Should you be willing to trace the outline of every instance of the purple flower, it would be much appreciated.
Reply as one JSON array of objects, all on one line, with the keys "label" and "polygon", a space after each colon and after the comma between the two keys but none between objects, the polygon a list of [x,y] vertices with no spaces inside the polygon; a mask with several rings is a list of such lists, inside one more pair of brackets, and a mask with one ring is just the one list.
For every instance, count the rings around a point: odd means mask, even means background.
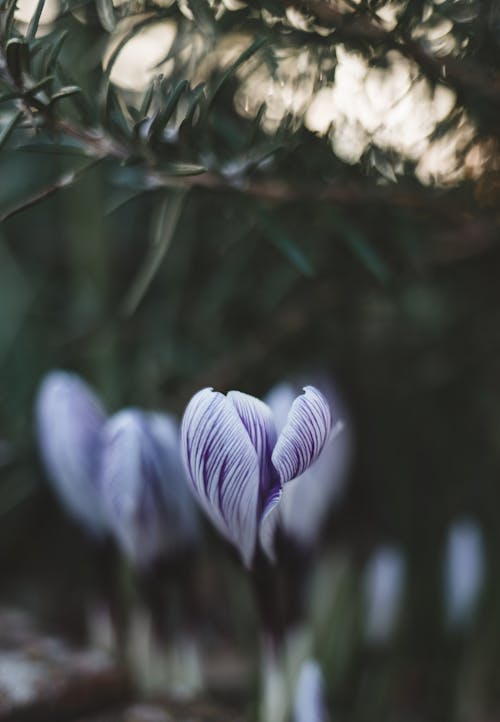
[{"label": "purple flower", "polygon": [[406,561],[400,548],[389,546],[383,546],[376,550],[369,561],[366,569],[364,582],[365,610],[365,634],[369,641],[379,645],[389,641],[395,630],[400,617],[406,582]]},{"label": "purple flower", "polygon": [[483,534],[481,529],[477,522],[471,519],[462,519],[453,523],[448,533],[444,562],[444,581],[445,607],[448,623],[452,626],[464,626],[471,622],[476,611],[485,579],[485,548]]},{"label": "purple flower", "polygon": [[70,514],[75,518],[93,535],[98,537],[103,535],[105,527],[98,492],[98,470],[101,446],[101,431],[106,418],[104,410],[98,399],[88,386],[77,375],[61,371],[53,371],[46,376],[41,385],[36,402],[36,432],[42,459],[48,475],[59,498]]},{"label": "purple flower", "polygon": [[[266,519],[267,535],[272,536],[279,527],[286,536],[292,538],[304,548],[313,546],[319,535],[333,503],[341,495],[346,480],[352,453],[352,441],[351,432],[342,403],[330,384],[323,384],[325,396],[336,412],[337,420],[318,458],[298,477],[284,486],[281,502]],[[275,387],[270,391],[265,400],[272,411],[279,431],[286,425],[288,415],[296,395],[296,389],[290,384],[284,383]],[[339,420],[339,409],[342,420]]]},{"label": "purple flower", "polygon": [[331,417],[329,405],[323,395],[312,386],[306,386],[303,394],[297,397],[290,408],[285,425],[278,436],[271,410],[265,403],[249,395],[233,390],[225,396],[208,388],[199,391],[188,404],[182,423],[182,453],[189,478],[202,507],[220,532],[238,548],[245,564],[249,567],[254,559],[258,537],[267,555],[272,557],[274,534],[270,532],[266,521],[280,501],[284,485],[302,474],[319,455],[330,433]]},{"label": "purple flower", "polygon": [[103,431],[103,446],[100,483],[103,503],[109,525],[125,555],[141,568],[146,568],[159,558],[175,553],[193,544],[197,535],[197,520],[195,507],[185,479],[185,475],[180,456],[178,423],[170,415],[155,413],[146,413],[131,408],[119,412],[108,420]]},{"label": "purple flower", "polygon": [[293,716],[294,722],[326,722],[328,718],[325,702],[325,688],[323,676],[318,662],[313,659],[307,659],[301,666],[295,693]]}]

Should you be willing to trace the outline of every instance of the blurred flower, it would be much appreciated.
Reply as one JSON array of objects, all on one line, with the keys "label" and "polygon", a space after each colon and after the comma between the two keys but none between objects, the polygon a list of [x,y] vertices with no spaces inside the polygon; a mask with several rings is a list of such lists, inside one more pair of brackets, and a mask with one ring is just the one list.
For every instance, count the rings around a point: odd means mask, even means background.
[{"label": "blurred flower", "polygon": [[103,535],[105,526],[98,491],[98,471],[101,447],[101,431],[106,419],[104,410],[99,400],[87,385],[77,375],[61,371],[53,371],[46,376],[41,385],[36,402],[36,429],[38,443],[47,474],[59,498],[70,514],[74,517],[93,535],[98,537]]},{"label": "blurred flower", "polygon": [[462,520],[453,524],[449,530],[444,563],[444,585],[446,616],[449,623],[454,626],[465,624],[470,621],[475,611],[484,581],[485,571],[483,535],[479,526],[473,520]]},{"label": "blurred flower", "polygon": [[325,705],[325,694],[323,677],[319,663],[315,660],[309,659],[302,663],[295,694],[294,709],[293,718],[294,722],[326,722],[328,717]]},{"label": "blurred flower", "polygon": [[[174,61],[167,58],[176,35],[176,27],[174,23],[167,21],[160,21],[149,25],[132,35],[119,52],[112,66],[110,77],[111,82],[127,91],[144,92],[153,78],[161,74],[168,76],[173,69]],[[136,16],[124,18],[119,25],[110,40],[103,59],[103,64],[106,69],[110,61],[119,46],[124,40],[137,20]]]},{"label": "blurred flower", "polygon": [[141,568],[146,568],[163,556],[169,556],[190,547],[197,536],[197,522],[195,505],[187,485],[180,455],[178,423],[170,415],[155,413],[146,413],[133,409],[127,409],[119,412],[108,420],[103,431],[103,448],[100,480],[103,503],[109,525],[125,555]]},{"label": "blurred flower", "polygon": [[382,547],[374,553],[368,564],[365,577],[365,601],[366,605],[365,632],[367,639],[372,642],[379,643],[387,642],[393,633],[399,617],[405,583],[406,567],[404,557],[399,549],[392,547]]},{"label": "blurred flower", "polygon": [[[304,473],[284,486],[281,502],[267,519],[268,533],[272,535],[279,526],[288,537],[292,538],[305,547],[310,547],[316,542],[332,504],[342,491],[350,462],[352,442],[350,429],[345,422],[345,411],[341,410],[342,421],[337,421],[319,456]],[[284,427],[297,392],[291,384],[283,383],[273,388],[265,399],[272,412],[279,432]],[[335,410],[338,419],[341,403],[333,388],[325,385],[322,390],[329,403],[331,409]]]},{"label": "blurred flower", "polygon": [[278,436],[270,408],[263,402],[249,395],[233,390],[225,396],[208,388],[199,391],[188,404],[182,423],[182,452],[190,480],[201,505],[219,531],[238,548],[245,565],[251,566],[255,554],[258,536],[266,554],[273,557],[273,536],[265,522],[282,497],[283,485],[301,475],[319,455],[330,433],[331,415],[328,402],[318,390],[311,386],[305,386],[303,395],[296,397],[289,412],[285,426]]}]

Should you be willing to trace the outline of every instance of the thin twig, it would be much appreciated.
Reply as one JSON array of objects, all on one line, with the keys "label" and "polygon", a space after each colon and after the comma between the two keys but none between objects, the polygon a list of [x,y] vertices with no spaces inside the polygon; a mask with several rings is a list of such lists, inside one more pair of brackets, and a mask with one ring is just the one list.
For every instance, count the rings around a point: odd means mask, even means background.
[{"label": "thin twig", "polygon": [[92,161],[76,171],[69,172],[64,174],[57,179],[50,185],[35,193],[27,199],[4,212],[0,217],[0,223],[31,207],[53,195],[57,192],[72,185],[76,182],[91,168],[101,161],[101,157]]}]

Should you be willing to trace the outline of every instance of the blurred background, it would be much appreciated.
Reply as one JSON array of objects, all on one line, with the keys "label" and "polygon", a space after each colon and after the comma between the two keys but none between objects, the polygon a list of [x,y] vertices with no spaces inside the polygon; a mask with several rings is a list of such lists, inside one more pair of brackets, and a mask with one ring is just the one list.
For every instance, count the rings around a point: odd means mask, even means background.
[{"label": "blurred background", "polygon": [[[32,609],[48,628],[84,640],[84,599],[94,575],[92,557],[81,531],[65,517],[42,473],[33,434],[33,403],[40,380],[52,367],[76,371],[92,385],[111,412],[130,404],[181,414],[193,393],[205,385],[262,396],[281,380],[328,375],[342,400],[354,440],[353,459],[341,493],[335,497],[311,588],[311,605],[330,706],[337,720],[497,720],[500,700],[500,535],[498,522],[500,458],[500,294],[498,113],[500,109],[500,5],[495,0],[248,2],[238,0],[74,1],[47,0],[35,26],[36,2],[5,2],[1,5],[0,110],[0,604]],[[251,654],[256,628],[245,580],[207,525],[204,572],[224,585],[207,585],[206,643]],[[218,608],[221,587],[230,604]]]}]

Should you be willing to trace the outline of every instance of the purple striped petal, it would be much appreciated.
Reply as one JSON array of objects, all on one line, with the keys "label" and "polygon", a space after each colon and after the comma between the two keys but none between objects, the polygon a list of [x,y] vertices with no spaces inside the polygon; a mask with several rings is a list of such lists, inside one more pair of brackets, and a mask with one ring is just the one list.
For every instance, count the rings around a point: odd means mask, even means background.
[{"label": "purple striped petal", "polygon": [[280,503],[282,500],[284,488],[279,484],[272,489],[266,502],[261,518],[259,532],[259,541],[262,548],[266,555],[272,562],[276,562],[275,543],[275,537],[281,519],[280,508]]},{"label": "purple striped petal", "polygon": [[245,564],[250,567],[255,549],[260,498],[259,470],[260,465],[256,450],[233,402],[223,395],[208,388],[200,391],[193,397],[187,407],[182,421],[181,442],[184,461],[194,491],[203,509],[221,533],[238,548]]},{"label": "purple striped petal", "polygon": [[42,458],[49,478],[60,500],[70,514],[79,521],[93,536],[101,536],[104,532],[104,524],[97,487],[97,480],[101,446],[100,434],[106,418],[103,407],[94,393],[77,375],[61,371],[53,371],[45,377],[38,393],[35,410],[37,439]]},{"label": "purple striped petal", "polygon": [[[353,446],[351,426],[349,416],[341,399],[335,388],[327,378],[320,379],[322,392],[335,414],[336,422],[329,435],[319,456],[304,473],[284,485],[282,498],[277,510],[273,515],[275,528],[279,525],[287,536],[292,538],[306,548],[313,546],[316,542],[332,505],[342,493],[349,469]],[[266,402],[272,411],[278,430],[283,428],[297,392],[291,384],[282,383],[271,390],[266,397]]]},{"label": "purple striped petal", "polygon": [[151,415],[132,409],[120,411],[110,419],[104,427],[101,475],[101,487],[104,506],[109,524],[122,551],[137,565],[146,567],[163,555],[173,554],[192,540],[192,520],[187,520],[182,488],[183,480],[179,473],[179,447],[175,445],[176,431],[172,420],[161,415]]},{"label": "purple striped petal", "polygon": [[282,483],[288,482],[301,474],[310,466],[320,453],[330,432],[331,426],[331,415],[329,405],[324,396],[315,388],[307,385],[304,389],[304,394],[296,398],[288,415],[286,424],[279,436],[272,455],[272,462],[278,473]]},{"label": "purple striped petal", "polygon": [[350,430],[341,422],[337,422],[318,457],[304,473],[284,486],[282,503],[280,505],[280,522],[285,533],[292,537],[304,547],[310,547],[316,542],[334,502],[342,491],[349,469],[351,453],[351,439]]},{"label": "purple striped petal", "polygon": [[266,499],[275,481],[276,474],[271,462],[271,455],[276,443],[277,435],[271,409],[262,401],[250,395],[237,391],[230,391],[227,395],[227,399],[232,402],[245,428],[256,451],[259,462],[260,484],[260,497],[262,501]]}]

